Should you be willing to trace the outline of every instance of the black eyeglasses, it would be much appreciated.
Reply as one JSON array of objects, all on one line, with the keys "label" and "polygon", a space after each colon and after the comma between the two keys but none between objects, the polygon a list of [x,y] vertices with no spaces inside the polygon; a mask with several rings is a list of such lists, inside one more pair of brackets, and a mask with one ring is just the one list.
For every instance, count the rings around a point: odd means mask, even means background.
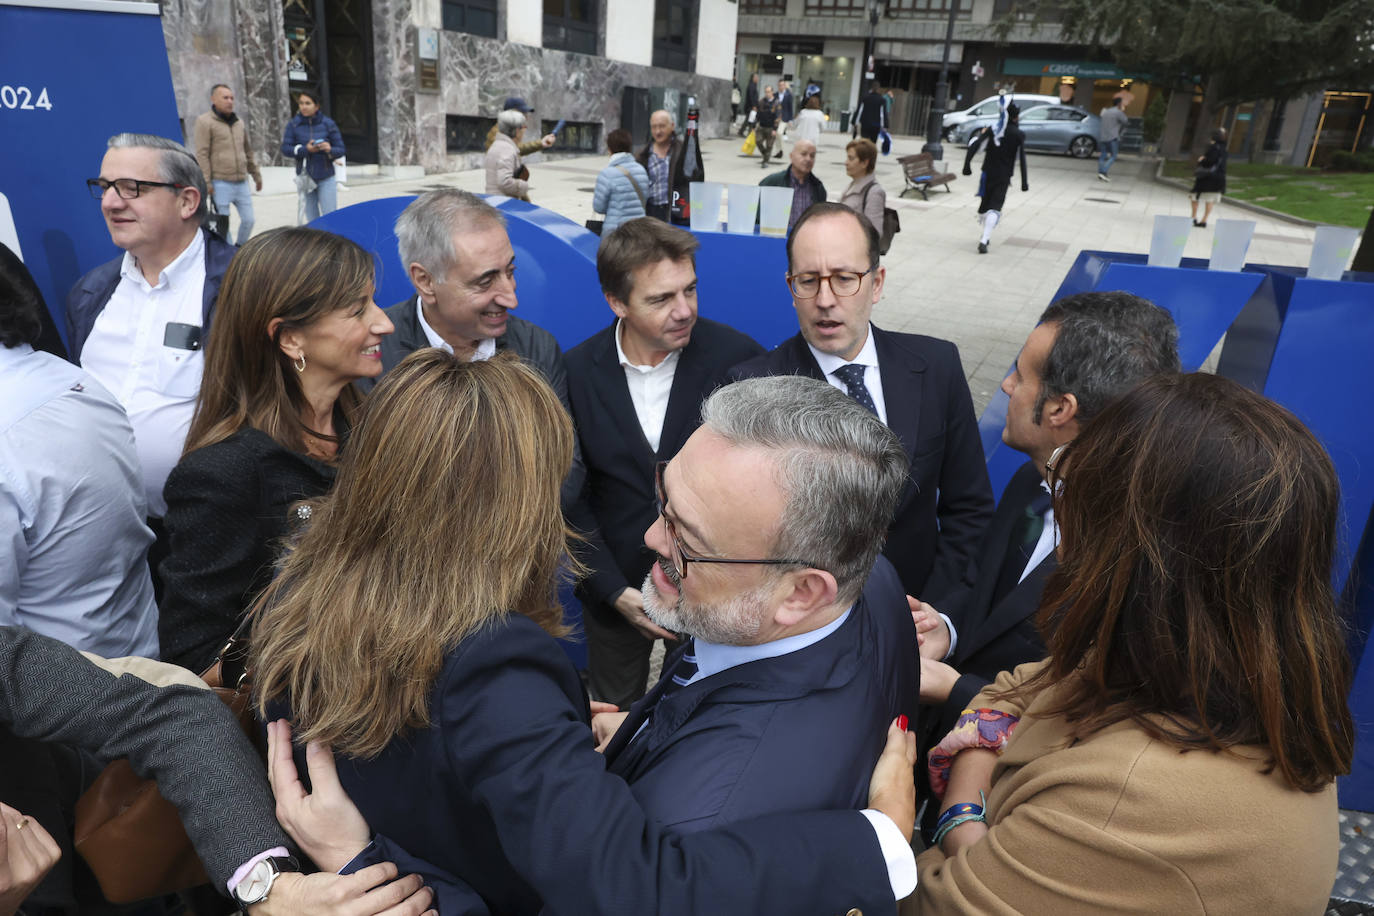
[{"label": "black eyeglasses", "polygon": [[839,271],[825,275],[814,273],[791,274],[787,276],[788,283],[794,295],[799,298],[808,299],[816,297],[819,293],[821,281],[825,280],[829,283],[832,293],[839,298],[848,298],[858,293],[862,279],[872,272],[871,268],[863,272]]},{"label": "black eyeglasses", "polygon": [[114,187],[118,196],[124,199],[134,199],[140,196],[144,188],[164,187],[180,190],[191,186],[184,184],[141,180],[128,178],[120,178],[112,181],[101,178],[95,178],[85,181],[93,198],[98,199],[103,199],[105,193],[110,187]]},{"label": "black eyeglasses", "polygon": [[689,562],[700,563],[768,565],[785,566],[815,566],[804,561],[791,559],[744,559],[705,557],[693,555],[687,552],[673,524],[665,512],[667,498],[662,476],[668,462],[657,462],[655,469],[655,482],[657,509],[672,551],[671,561],[680,580],[685,580]]}]

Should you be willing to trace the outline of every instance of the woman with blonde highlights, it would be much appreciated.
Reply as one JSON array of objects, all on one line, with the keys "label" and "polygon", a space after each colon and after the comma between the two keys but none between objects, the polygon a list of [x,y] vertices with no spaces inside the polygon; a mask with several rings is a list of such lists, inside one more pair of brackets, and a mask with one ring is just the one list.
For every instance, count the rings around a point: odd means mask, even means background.
[{"label": "woman with blonde highlights", "polygon": [[1109,913],[1322,912],[1336,875],[1338,836],[1335,778],[1350,768],[1355,734],[1346,700],[1351,670],[1330,584],[1340,488],[1330,459],[1316,439],[1288,411],[1226,379],[1199,374],[1155,377],[1111,405],[1060,455],[1054,468],[1055,518],[1062,531],[1058,569],[1046,587],[1040,618],[1051,658],[1006,674],[977,697],[958,725],[930,754],[932,787],[944,793],[935,846],[919,857],[920,884],[903,913]]},{"label": "woman with blonde highlights", "polygon": [[[756,914],[790,893],[825,914],[876,893],[892,894],[869,826],[854,811],[778,816],[723,830],[668,837],[649,822],[623,779],[608,772],[592,741],[587,698],[578,675],[552,636],[564,633],[555,593],[558,570],[570,562],[558,493],[572,457],[573,430],[560,401],[538,373],[507,353],[471,364],[435,348],[412,353],[375,388],[344,454],[334,491],[313,503],[310,521],[257,606],[250,660],[261,712],[272,721],[269,727],[269,772],[284,827],[323,871],[349,870],[383,859],[423,876],[444,916],[491,914],[567,913]],[[873,786],[905,800],[884,809],[908,829],[914,816],[913,746],[894,728]],[[297,765],[308,766],[313,795],[297,779]],[[292,729],[308,746],[293,754]],[[739,868],[742,849],[751,867]]]},{"label": "woman with blonde highlights", "polygon": [[326,493],[333,481],[337,454],[361,399],[352,381],[381,374],[380,341],[393,327],[373,300],[373,257],[346,238],[305,227],[264,232],[241,247],[226,272],[206,350],[204,373],[184,453],[165,486],[169,553],[159,568],[164,585],[159,632],[164,659],[198,671],[207,667],[270,577],[279,539],[287,532],[291,504]]}]

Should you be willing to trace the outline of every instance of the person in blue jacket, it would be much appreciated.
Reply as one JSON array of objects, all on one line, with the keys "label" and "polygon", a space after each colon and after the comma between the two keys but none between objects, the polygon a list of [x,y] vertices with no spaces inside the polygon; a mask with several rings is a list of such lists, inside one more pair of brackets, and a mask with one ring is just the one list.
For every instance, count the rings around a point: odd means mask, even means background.
[{"label": "person in blue jacket", "polygon": [[643,166],[631,155],[632,141],[630,132],[620,127],[607,135],[606,144],[611,156],[609,163],[598,175],[594,191],[593,211],[606,215],[601,232],[603,239],[626,221],[646,215],[646,202],[650,186],[649,177]]},{"label": "person in blue jacket", "polygon": [[337,191],[334,162],[345,157],[345,146],[336,123],[321,112],[318,99],[311,91],[300,91],[297,98],[298,113],[286,126],[281,146],[282,155],[295,160],[298,192],[298,224],[303,224],[337,209]]}]

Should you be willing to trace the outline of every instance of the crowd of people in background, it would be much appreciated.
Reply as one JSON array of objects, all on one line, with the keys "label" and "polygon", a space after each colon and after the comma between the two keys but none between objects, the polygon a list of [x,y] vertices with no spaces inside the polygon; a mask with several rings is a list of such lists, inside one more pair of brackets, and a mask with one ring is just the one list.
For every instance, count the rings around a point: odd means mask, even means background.
[{"label": "crowd of people in background", "polygon": [[[788,166],[760,182],[794,192],[779,293],[792,301],[798,331],[769,352],[742,331],[698,315],[698,241],[668,220],[670,174],[683,149],[668,111],[653,112],[648,141],[635,155],[628,131],[612,130],[594,196],[605,217],[595,267],[607,326],[565,352],[550,332],[516,316],[516,257],[502,212],[480,196],[448,187],[417,195],[392,227],[414,295],[379,308],[373,251],[307,226],[252,233],[251,186],[262,181],[225,85],[194,127],[195,152],[165,137],[116,134],[88,183],[121,256],[80,278],[65,303],[69,361],[36,349],[46,310],[18,259],[0,258],[0,724],[0,914],[82,912],[91,891],[74,877],[71,808],[93,772],[126,756],[178,806],[219,896],[251,913],[657,914],[1099,912],[1318,911],[1337,871],[1335,778],[1351,766],[1350,672],[1331,579],[1339,498],[1335,471],[1319,442],[1289,412],[1226,379],[1180,372],[1177,326],[1165,310],[1125,292],[1088,292],[1052,303],[1029,333],[1008,379],[1003,443],[1028,459],[995,500],[969,387],[955,344],[872,321],[890,279],[881,255],[886,193],[874,177],[888,106],[875,86],[857,114],[838,203],[814,174],[820,102],[753,80],[738,103],[766,164],[795,122]],[[160,659],[198,673],[214,664],[232,634],[244,634],[263,762],[207,692],[101,668],[74,650]],[[280,147],[295,163],[303,218],[330,212],[343,139],[305,91]],[[526,141],[532,108],[511,97],[487,137],[486,192],[529,200],[527,155],[555,144],[554,133]],[[1009,100],[998,125],[978,136],[986,249],[1024,144]],[[581,606],[588,670],[576,671],[556,640],[569,634],[557,590],[569,579]],[[203,227],[211,197],[239,210],[239,247]],[[1224,134],[1200,161],[1195,203],[1206,198],[1225,162]],[[661,678],[648,676],[655,642],[665,647]]]}]

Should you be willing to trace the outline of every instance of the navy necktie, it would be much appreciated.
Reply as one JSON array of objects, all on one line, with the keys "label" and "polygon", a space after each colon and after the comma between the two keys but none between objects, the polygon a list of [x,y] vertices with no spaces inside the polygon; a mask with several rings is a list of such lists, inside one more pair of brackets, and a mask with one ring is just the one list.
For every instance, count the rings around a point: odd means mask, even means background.
[{"label": "navy necktie", "polygon": [[845,385],[849,396],[876,416],[878,411],[870,393],[864,382],[865,366],[857,364],[849,364],[834,370],[832,374],[841,380]]},{"label": "navy necktie", "polygon": [[1017,518],[1011,530],[1008,546],[995,588],[993,604],[997,603],[1019,584],[1045,526],[1045,513],[1051,506],[1050,493],[1041,486],[1030,501],[1021,516]]},{"label": "navy necktie", "polygon": [[684,650],[672,672],[669,683],[665,685],[658,702],[685,686],[698,671],[698,664],[694,651],[694,641],[689,638]]}]

